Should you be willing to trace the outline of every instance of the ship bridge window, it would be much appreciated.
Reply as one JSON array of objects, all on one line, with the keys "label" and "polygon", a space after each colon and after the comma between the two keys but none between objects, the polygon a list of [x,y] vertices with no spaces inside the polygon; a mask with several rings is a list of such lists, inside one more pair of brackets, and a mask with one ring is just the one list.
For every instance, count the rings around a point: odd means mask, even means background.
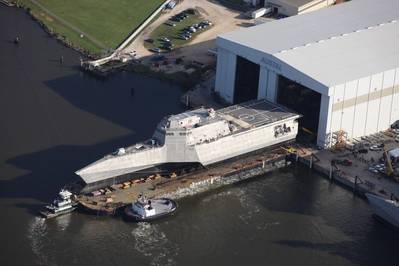
[{"label": "ship bridge window", "polygon": [[181,136],[186,136],[188,134],[186,132],[182,132],[178,134]]},{"label": "ship bridge window", "polygon": [[174,133],[171,133],[169,132],[165,134],[168,136],[174,136]]}]

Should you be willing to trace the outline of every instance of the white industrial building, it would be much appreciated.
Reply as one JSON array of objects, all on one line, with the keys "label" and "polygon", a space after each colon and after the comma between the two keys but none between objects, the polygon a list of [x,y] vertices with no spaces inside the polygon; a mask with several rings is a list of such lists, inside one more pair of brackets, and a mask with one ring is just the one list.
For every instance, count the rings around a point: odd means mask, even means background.
[{"label": "white industrial building", "polygon": [[399,0],[353,0],[346,3],[309,13],[271,22],[221,35],[217,38],[218,54],[215,90],[226,102],[235,103],[256,98],[262,98],[285,105],[303,114],[302,126],[316,133],[318,145],[327,146],[331,144],[333,133],[341,129],[347,132],[348,137],[358,137],[387,129],[393,122],[399,119]]},{"label": "white industrial building", "polygon": [[287,16],[291,16],[301,14],[308,12],[317,10],[321,8],[327,7],[334,4],[337,0],[245,0],[254,6],[263,6],[272,8],[272,12],[282,14]]}]

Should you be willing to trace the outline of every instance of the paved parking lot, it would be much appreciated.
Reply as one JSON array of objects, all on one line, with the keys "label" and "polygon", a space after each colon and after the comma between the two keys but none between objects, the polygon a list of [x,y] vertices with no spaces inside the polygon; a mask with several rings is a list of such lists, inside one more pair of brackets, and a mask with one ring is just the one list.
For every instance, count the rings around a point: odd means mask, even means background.
[{"label": "paved parking lot", "polygon": [[126,51],[137,51],[137,57],[145,60],[149,56],[154,55],[144,47],[144,40],[149,38],[150,33],[160,25],[166,22],[170,17],[183,11],[189,8],[194,8],[198,10],[203,17],[203,19],[210,20],[213,24],[213,26],[197,36],[196,38],[185,46],[172,52],[165,54],[167,57],[171,58],[184,57],[184,59],[189,61],[193,60],[208,64],[215,62],[215,57],[208,54],[208,50],[215,47],[215,39],[220,34],[235,30],[239,28],[250,26],[252,22],[239,13],[238,11],[232,10],[214,1],[202,0],[184,0],[173,9],[164,13],[154,22],[145,29],[136,40],[129,45],[126,49]]}]

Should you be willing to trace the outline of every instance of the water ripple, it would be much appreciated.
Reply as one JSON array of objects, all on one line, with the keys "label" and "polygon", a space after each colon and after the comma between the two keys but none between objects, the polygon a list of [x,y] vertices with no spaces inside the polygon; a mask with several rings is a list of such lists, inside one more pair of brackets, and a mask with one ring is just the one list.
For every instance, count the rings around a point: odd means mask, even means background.
[{"label": "water ripple", "polygon": [[167,237],[164,232],[161,231],[157,225],[153,225],[149,223],[138,223],[138,226],[131,232],[135,239],[135,249],[140,253],[147,257],[151,257],[152,259],[150,265],[176,265],[175,257],[179,254],[179,247],[175,243],[171,243]]},{"label": "water ripple", "polygon": [[43,251],[46,242],[47,230],[46,220],[42,218],[38,217],[36,217],[30,222],[28,230],[28,234],[27,236],[30,241],[31,248],[33,252],[37,257],[38,259],[37,263],[40,265],[56,265],[56,263],[47,256]]}]

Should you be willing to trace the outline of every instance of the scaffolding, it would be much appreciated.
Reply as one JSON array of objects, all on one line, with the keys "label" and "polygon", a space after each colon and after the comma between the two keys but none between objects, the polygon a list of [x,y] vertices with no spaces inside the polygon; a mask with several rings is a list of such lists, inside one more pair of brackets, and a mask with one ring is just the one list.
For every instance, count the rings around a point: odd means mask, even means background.
[{"label": "scaffolding", "polygon": [[348,138],[348,133],[342,130],[340,130],[332,133],[331,139],[332,147],[333,150],[340,150],[345,149]]}]

